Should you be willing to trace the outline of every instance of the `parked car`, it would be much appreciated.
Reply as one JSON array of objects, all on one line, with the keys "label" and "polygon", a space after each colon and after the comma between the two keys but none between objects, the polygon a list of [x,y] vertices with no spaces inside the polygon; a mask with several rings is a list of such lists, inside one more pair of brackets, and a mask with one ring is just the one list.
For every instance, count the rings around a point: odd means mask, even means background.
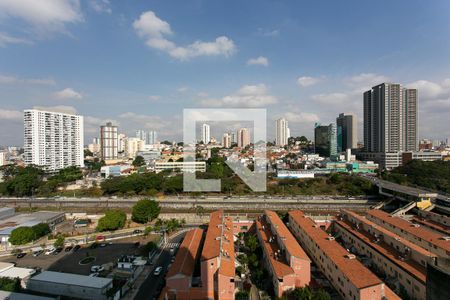
[{"label": "parked car", "polygon": [[45,251],[43,250],[38,250],[36,251],[35,251],[31,254],[35,257],[36,257],[40,255]]},{"label": "parked car", "polygon": [[73,248],[73,246],[69,246],[65,248],[65,252],[70,252]]},{"label": "parked car", "polygon": [[101,235],[100,235],[96,237],[96,240],[99,241],[104,241],[105,240],[105,236]]},{"label": "parked car", "polygon": [[98,246],[103,247],[105,247],[109,244],[105,243],[102,243]]},{"label": "parked car", "polygon": [[74,252],[78,251],[81,247],[80,245],[75,245],[73,249]]},{"label": "parked car", "polygon": [[63,251],[63,247],[57,247],[53,253],[51,254],[55,255],[59,255],[58,254]]},{"label": "parked car", "polygon": [[26,253],[23,252],[16,255],[18,256],[15,256],[19,259],[24,257],[25,255],[26,257]]},{"label": "parked car", "polygon": [[102,266],[98,265],[95,265],[91,267],[91,272],[94,273],[99,273],[105,270],[106,269]]},{"label": "parked car", "polygon": [[53,247],[47,248],[47,249],[45,253],[45,255],[49,255],[53,254],[56,249],[56,248],[52,246]]},{"label": "parked car", "polygon": [[97,273],[92,273],[88,276],[91,277],[98,277],[100,274],[96,272]]},{"label": "parked car", "polygon": [[156,276],[160,275],[162,271],[162,267],[160,266],[155,269],[153,274]]},{"label": "parked car", "polygon": [[90,245],[90,249],[96,249],[97,248],[99,244],[96,242],[95,242]]},{"label": "parked car", "polygon": [[133,234],[139,234],[143,233],[143,231],[139,229],[137,229],[133,231]]}]

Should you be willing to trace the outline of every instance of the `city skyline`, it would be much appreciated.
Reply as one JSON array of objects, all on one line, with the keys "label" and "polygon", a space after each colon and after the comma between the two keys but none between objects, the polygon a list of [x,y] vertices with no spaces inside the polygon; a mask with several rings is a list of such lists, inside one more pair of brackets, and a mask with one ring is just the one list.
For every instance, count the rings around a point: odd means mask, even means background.
[{"label": "city skyline", "polygon": [[[314,123],[330,123],[342,112],[353,113],[359,121],[358,128],[362,128],[362,112],[361,93],[382,82],[403,82],[405,87],[419,89],[420,107],[419,138],[444,139],[450,136],[450,129],[445,124],[450,106],[449,41],[438,37],[449,35],[450,29],[446,13],[450,7],[447,1],[437,1],[430,5],[416,1],[389,3],[391,9],[378,12],[375,16],[365,14],[370,5],[353,1],[325,5],[292,2],[276,3],[250,1],[244,4],[231,1],[226,4],[197,1],[193,5],[177,1],[170,3],[138,3],[133,5],[112,1],[94,6],[98,1],[83,2],[62,0],[55,4],[48,3],[48,14],[42,14],[42,6],[1,3],[0,32],[0,120],[2,145],[22,145],[22,110],[38,107],[85,115],[85,141],[98,135],[98,127],[108,121],[118,125],[130,137],[138,129],[155,130],[166,140],[181,140],[181,115],[184,107],[267,107],[270,124],[283,116],[290,122],[291,136],[313,137]],[[389,43],[396,43],[396,47],[372,44],[373,36],[381,36]],[[275,138],[274,130],[268,130],[270,140]],[[402,45],[398,45],[398,36],[404,37]],[[358,130],[358,140],[362,140],[362,131]],[[416,22],[406,22],[406,16]],[[95,40],[101,35],[102,41]]]}]

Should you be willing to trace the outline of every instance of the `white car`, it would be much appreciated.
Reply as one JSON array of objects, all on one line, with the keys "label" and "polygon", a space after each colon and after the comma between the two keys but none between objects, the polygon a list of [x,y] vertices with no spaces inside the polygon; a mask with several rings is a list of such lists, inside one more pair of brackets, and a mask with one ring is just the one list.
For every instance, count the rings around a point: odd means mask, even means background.
[{"label": "white car", "polygon": [[105,268],[103,266],[95,265],[91,267],[91,273],[99,273],[105,270]]},{"label": "white car", "polygon": [[160,275],[162,271],[162,267],[160,266],[155,269],[153,274],[156,276]]},{"label": "white car", "polygon": [[88,276],[91,277],[98,277],[99,275],[99,273],[92,273]]},{"label": "white car", "polygon": [[53,254],[56,250],[56,249],[55,247],[51,247],[47,249],[45,253],[45,255],[49,255]]}]

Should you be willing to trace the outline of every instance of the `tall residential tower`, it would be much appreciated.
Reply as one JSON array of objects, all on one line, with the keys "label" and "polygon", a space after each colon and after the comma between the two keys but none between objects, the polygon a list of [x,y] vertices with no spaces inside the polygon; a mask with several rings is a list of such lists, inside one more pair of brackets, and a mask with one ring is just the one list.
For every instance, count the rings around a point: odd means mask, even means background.
[{"label": "tall residential tower", "polygon": [[110,121],[105,125],[101,126],[100,133],[100,140],[101,156],[103,160],[113,160],[118,159],[118,130],[117,126],[114,126]]},{"label": "tall residential tower", "polygon": [[73,166],[84,167],[84,137],[83,116],[62,113],[45,111],[32,109],[24,111],[24,162],[28,165],[32,164],[40,166],[49,171],[54,171]]},{"label": "tall residential tower", "polygon": [[283,118],[279,118],[281,119],[276,120],[276,145],[282,147],[288,144],[288,140],[290,133],[287,120]]}]

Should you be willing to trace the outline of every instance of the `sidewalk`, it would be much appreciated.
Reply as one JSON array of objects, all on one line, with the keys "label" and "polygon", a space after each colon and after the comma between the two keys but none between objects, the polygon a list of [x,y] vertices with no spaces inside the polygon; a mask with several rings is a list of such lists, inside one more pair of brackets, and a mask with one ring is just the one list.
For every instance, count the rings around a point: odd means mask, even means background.
[{"label": "sidewalk", "polygon": [[135,281],[133,285],[133,288],[129,290],[125,296],[120,299],[127,300],[133,300],[138,292],[141,286],[149,275],[150,275],[154,268],[154,266],[145,266],[143,271],[138,277]]}]

